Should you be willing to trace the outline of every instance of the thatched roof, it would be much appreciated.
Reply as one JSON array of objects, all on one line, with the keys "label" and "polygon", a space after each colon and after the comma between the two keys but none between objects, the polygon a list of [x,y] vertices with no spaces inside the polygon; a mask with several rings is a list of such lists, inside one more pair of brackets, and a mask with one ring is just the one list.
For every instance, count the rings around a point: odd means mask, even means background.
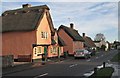
[{"label": "thatched roof", "polygon": [[81,37],[77,30],[73,29],[63,25],[60,26],[58,32],[61,28],[62,29],[74,40],[72,41],[80,41],[84,42],[83,38]]},{"label": "thatched roof", "polygon": [[2,15],[2,32],[6,32],[21,31],[30,31],[35,30],[38,26],[38,25],[40,22],[45,12],[47,16],[47,17],[50,27],[52,35],[54,35],[54,29],[51,17],[49,11],[49,9],[47,5],[44,5],[40,6],[30,7],[22,8],[14,10],[5,11]]},{"label": "thatched roof", "polygon": [[100,43],[102,41],[94,41],[94,43]]},{"label": "thatched roof", "polygon": [[83,43],[88,47],[96,47],[96,46],[91,38],[87,36],[86,36],[84,37],[83,38],[85,42]]},{"label": "thatched roof", "polygon": [[65,42],[59,37],[61,36],[58,36],[58,44],[61,46],[66,46]]}]

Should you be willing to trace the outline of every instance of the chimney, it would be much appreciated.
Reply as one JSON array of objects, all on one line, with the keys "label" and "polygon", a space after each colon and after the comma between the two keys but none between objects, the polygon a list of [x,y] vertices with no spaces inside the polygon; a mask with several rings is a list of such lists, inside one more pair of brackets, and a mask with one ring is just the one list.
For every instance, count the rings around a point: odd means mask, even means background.
[{"label": "chimney", "polygon": [[73,29],[74,29],[74,24],[72,23],[70,23],[70,28]]},{"label": "chimney", "polygon": [[54,28],[55,31],[58,31],[56,30],[58,29]]},{"label": "chimney", "polygon": [[31,4],[23,4],[22,6],[23,8],[27,8],[31,7]]},{"label": "chimney", "polygon": [[83,33],[83,37],[85,37],[85,33]]}]

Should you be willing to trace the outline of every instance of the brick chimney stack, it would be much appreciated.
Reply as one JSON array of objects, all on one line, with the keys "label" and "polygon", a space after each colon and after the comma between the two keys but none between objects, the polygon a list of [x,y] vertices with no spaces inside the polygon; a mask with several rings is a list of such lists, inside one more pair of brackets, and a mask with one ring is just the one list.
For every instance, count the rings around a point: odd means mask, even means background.
[{"label": "brick chimney stack", "polygon": [[23,4],[22,7],[24,8],[28,8],[32,6],[31,4]]},{"label": "brick chimney stack", "polygon": [[74,29],[74,24],[72,23],[70,23],[70,28]]},{"label": "brick chimney stack", "polygon": [[83,37],[85,37],[85,33],[81,33],[83,34]]}]

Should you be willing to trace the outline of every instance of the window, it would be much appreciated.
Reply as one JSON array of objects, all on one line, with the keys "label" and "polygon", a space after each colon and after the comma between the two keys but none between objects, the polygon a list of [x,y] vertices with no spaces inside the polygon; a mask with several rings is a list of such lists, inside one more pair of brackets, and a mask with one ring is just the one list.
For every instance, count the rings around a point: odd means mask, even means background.
[{"label": "window", "polygon": [[38,47],[38,49],[37,54],[41,54],[41,47]]},{"label": "window", "polygon": [[41,32],[41,38],[47,39],[48,37],[48,33],[46,32]]},{"label": "window", "polygon": [[41,32],[41,38],[44,38],[44,32]]},{"label": "window", "polygon": [[51,48],[51,54],[53,50],[52,49],[54,48]]},{"label": "window", "polygon": [[53,52],[57,52],[56,47],[53,47]]},{"label": "window", "polygon": [[36,47],[35,49],[35,55],[36,53]]}]

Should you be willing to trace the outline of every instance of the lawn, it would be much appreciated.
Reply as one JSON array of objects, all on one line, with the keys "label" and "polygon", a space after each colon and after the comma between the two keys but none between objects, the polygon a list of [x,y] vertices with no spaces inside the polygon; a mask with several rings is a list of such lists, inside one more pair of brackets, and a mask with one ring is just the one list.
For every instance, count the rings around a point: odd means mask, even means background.
[{"label": "lawn", "polygon": [[113,62],[120,62],[120,52],[114,56],[111,60]]},{"label": "lawn", "polygon": [[111,78],[113,71],[114,73],[114,68],[110,67],[105,67],[107,68],[102,68],[97,71],[97,74],[94,73],[94,74],[89,77],[90,78]]}]

